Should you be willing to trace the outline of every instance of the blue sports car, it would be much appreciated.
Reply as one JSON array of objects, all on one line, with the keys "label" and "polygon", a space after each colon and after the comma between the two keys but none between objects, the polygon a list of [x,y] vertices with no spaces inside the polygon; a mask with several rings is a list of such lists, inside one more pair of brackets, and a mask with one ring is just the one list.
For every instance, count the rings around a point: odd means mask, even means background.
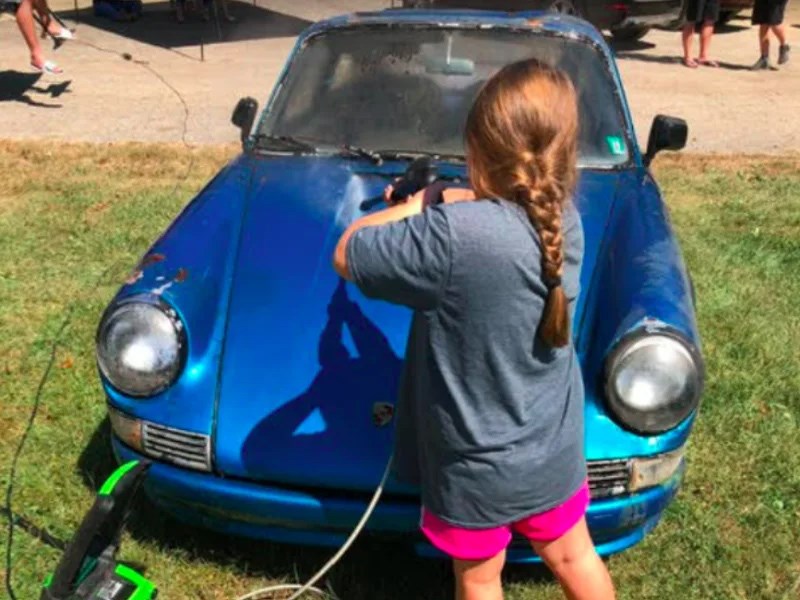
[{"label": "blue sports car", "polygon": [[[608,555],[632,546],[656,525],[679,487],[684,471],[684,450],[700,400],[704,376],[690,280],[649,163],[659,150],[683,148],[688,130],[681,119],[656,116],[645,153],[639,149],[614,58],[597,30],[579,19],[551,14],[389,10],[338,17],[312,26],[302,34],[260,118],[255,99],[241,100],[232,119],[241,129],[243,150],[193,199],[146,254],[105,311],[97,333],[98,364],[107,397],[116,458],[153,460],[145,490],[157,506],[181,520],[233,534],[301,544],[339,545],[358,520],[383,473],[392,450],[394,405],[411,313],[405,308],[367,299],[331,269],[333,247],[346,226],[366,211],[377,210],[383,188],[420,157],[429,157],[441,178],[467,186],[462,133],[467,112],[482,83],[508,62],[535,57],[569,73],[578,92],[580,117],[580,180],[575,199],[584,225],[585,255],[573,333],[586,385],[586,453],[593,499],[587,519],[600,554]],[[389,536],[427,555],[437,555],[418,532],[418,491],[390,479],[383,498],[367,525],[367,536]],[[537,560],[523,539],[510,547],[510,561]]]}]

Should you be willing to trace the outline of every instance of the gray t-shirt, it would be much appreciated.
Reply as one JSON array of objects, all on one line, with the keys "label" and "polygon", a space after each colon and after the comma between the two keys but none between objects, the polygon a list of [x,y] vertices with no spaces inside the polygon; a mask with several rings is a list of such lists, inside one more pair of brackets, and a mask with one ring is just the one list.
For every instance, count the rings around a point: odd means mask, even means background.
[{"label": "gray t-shirt", "polygon": [[[363,294],[415,309],[407,349],[396,420],[395,474],[401,481],[420,486],[424,507],[445,521],[466,528],[484,528],[507,524],[557,506],[573,495],[587,478],[583,446],[583,382],[573,345],[553,350],[536,336],[547,292],[541,276],[541,250],[538,236],[521,207],[505,200],[484,200],[437,206],[399,222],[363,228],[352,236],[347,247],[348,267]],[[583,250],[583,233],[578,213],[570,202],[564,212],[565,257],[563,283],[572,316],[579,289],[579,276]]]}]

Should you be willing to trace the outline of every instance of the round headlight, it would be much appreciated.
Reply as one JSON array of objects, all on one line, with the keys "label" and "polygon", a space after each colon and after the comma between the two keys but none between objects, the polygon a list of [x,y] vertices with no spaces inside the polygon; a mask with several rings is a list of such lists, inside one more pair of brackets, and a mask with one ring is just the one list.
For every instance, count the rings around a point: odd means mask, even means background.
[{"label": "round headlight", "polygon": [[97,337],[97,357],[99,368],[111,385],[127,395],[136,396],[151,396],[165,389],[175,381],[182,367],[185,339],[182,323],[173,309],[160,302],[140,298],[121,303],[106,314],[101,322]]},{"label": "round headlight", "polygon": [[703,375],[699,357],[686,343],[674,336],[666,334],[645,334],[635,336],[623,341],[609,359],[606,375],[606,395],[611,409],[623,424],[633,430],[647,434],[664,432],[676,426],[692,413],[698,404],[703,384]]}]

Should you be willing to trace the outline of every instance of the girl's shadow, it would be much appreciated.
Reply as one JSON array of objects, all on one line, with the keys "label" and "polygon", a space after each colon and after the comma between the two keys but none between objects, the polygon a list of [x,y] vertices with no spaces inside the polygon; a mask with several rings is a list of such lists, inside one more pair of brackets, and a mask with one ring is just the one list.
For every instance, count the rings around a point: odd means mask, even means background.
[{"label": "girl's shadow", "polygon": [[[358,304],[348,298],[344,283],[341,279],[328,306],[328,320],[319,339],[317,352],[320,369],[306,390],[296,397],[272,407],[266,407],[263,419],[254,426],[243,445],[241,453],[243,462],[249,476],[255,479],[264,478],[302,485],[359,485],[373,488],[383,471],[391,449],[393,428],[381,425],[382,411],[392,412],[403,362],[394,352],[381,330],[365,316]],[[344,342],[345,326],[353,342],[355,354],[351,354]]]}]

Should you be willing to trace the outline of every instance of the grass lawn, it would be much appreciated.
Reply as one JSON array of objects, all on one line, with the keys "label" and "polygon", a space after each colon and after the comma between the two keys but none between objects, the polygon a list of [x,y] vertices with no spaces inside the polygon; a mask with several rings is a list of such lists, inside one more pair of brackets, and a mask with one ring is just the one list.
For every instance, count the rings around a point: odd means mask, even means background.
[{"label": "grass lawn", "polygon": [[[659,158],[655,168],[667,198],[696,286],[708,374],[704,403],[690,445],[687,481],[661,524],[644,542],[609,562],[622,599],[758,599],[797,600],[800,594],[800,279],[800,158],[713,158],[676,156]],[[71,312],[42,396],[41,410],[19,465],[13,501],[15,509],[63,538],[71,535],[111,465],[102,397],[95,372],[93,338],[100,312],[140,255],[190,197],[237,148],[229,147],[189,151],[178,146],[118,145],[77,145],[0,142],[0,159],[6,174],[0,182],[0,487],[5,490],[11,457],[28,417],[33,396],[49,358],[52,340]],[[166,600],[226,600],[264,583],[305,578],[324,562],[328,552],[231,539],[164,521],[142,501],[124,541],[122,559],[144,565]],[[401,549],[362,541],[328,580],[342,599],[398,600],[450,597],[450,580],[447,565],[415,558]],[[41,580],[54,566],[58,554],[17,529],[12,548],[14,589],[19,600],[37,599]],[[561,598],[558,588],[538,570],[509,569],[508,599],[529,600]],[[0,515],[0,556],[6,555],[5,518]],[[174,188],[191,163],[188,178]]]}]

